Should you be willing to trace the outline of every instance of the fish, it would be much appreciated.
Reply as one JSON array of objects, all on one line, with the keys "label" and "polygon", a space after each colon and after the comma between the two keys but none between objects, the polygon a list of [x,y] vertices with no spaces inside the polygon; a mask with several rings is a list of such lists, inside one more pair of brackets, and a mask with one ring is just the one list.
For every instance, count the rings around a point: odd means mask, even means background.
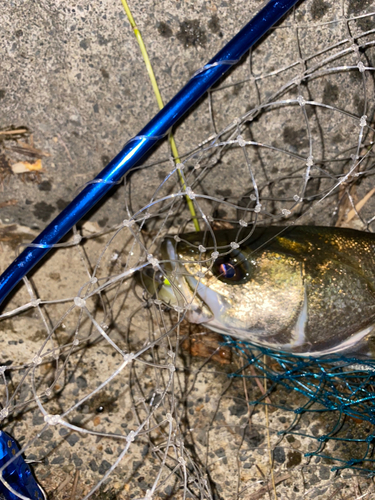
[{"label": "fish", "polygon": [[276,351],[314,357],[358,353],[375,356],[375,234],[347,228],[293,225],[288,227],[277,226],[203,231],[165,237],[161,244],[159,265],[142,272],[142,283],[155,299],[184,314],[187,321],[200,324],[215,332]]}]

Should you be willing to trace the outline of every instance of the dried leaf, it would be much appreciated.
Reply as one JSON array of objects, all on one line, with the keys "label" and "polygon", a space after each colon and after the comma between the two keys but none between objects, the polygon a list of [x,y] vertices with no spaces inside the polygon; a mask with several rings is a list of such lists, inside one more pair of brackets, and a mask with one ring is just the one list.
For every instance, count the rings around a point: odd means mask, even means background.
[{"label": "dried leaf", "polygon": [[220,345],[224,340],[220,335],[210,332],[205,333],[201,332],[197,335],[190,335],[182,344],[182,348],[190,352],[191,356],[196,357],[210,358],[212,360],[224,365],[231,363],[231,349],[227,346]]},{"label": "dried leaf", "polygon": [[229,229],[233,229],[235,227],[231,222],[227,221],[215,221],[211,223],[211,226],[214,231],[219,230]]},{"label": "dried leaf", "polygon": [[25,162],[18,162],[10,166],[14,174],[19,174],[37,171],[41,172],[42,170],[42,163],[41,159],[38,159],[37,161],[33,163]]},{"label": "dried leaf", "polygon": [[33,239],[36,237],[37,233],[29,228],[21,226],[14,224],[10,225],[0,225],[0,241],[9,245],[14,249],[20,244]]},{"label": "dried leaf", "polygon": [[356,215],[356,212],[359,212],[371,197],[375,192],[375,188],[373,188],[355,205],[356,210],[353,209],[348,213],[346,221],[347,223],[351,221]]},{"label": "dried leaf", "polygon": [[17,225],[15,224],[11,224],[13,225],[8,225],[0,227],[0,238],[5,235],[16,230],[17,229]]},{"label": "dried leaf", "polygon": [[0,130],[0,140],[13,140],[17,138],[22,137],[29,134],[30,132],[28,128],[26,127],[21,127],[17,128],[13,127],[7,127]]},{"label": "dried leaf", "polygon": [[4,154],[0,154],[0,173],[8,172],[11,173],[10,165],[8,160]]},{"label": "dried leaf", "polygon": [[[19,202],[15,199],[11,199],[3,202],[0,202],[0,208],[5,208],[3,207],[15,205]],[[0,233],[1,235],[1,231],[0,229]]]},{"label": "dried leaf", "polygon": [[[248,497],[247,496],[248,500],[258,500],[262,498],[264,496],[271,491],[272,485],[271,481],[268,481],[268,482],[255,492]],[[275,477],[275,485],[279,484],[291,478],[290,474],[286,473]],[[244,492],[240,492],[240,494],[242,493]]]},{"label": "dried leaf", "polygon": [[27,156],[39,158],[44,157],[50,156],[50,154],[32,146],[30,144],[18,141],[17,145],[13,146],[8,146],[4,149],[8,150]]}]

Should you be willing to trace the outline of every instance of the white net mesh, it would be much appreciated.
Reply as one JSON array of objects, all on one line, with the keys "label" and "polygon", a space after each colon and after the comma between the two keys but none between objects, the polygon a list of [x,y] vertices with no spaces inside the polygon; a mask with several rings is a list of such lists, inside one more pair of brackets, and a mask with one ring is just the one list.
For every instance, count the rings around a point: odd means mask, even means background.
[{"label": "white net mesh", "polygon": [[[333,461],[302,456],[317,446],[308,435],[332,424],[332,419],[311,414],[301,424],[299,437],[277,435],[292,423],[294,415],[281,409],[266,410],[246,404],[265,393],[264,380],[227,378],[242,368],[244,361],[219,343],[218,337],[202,328],[189,326],[183,319],[184,307],[166,308],[158,298],[150,297],[134,279],[134,272],[150,265],[159,270],[158,244],[166,234],[175,235],[195,230],[184,197],[192,199],[201,228],[239,228],[236,244],[241,242],[241,229],[261,224],[315,224],[373,230],[373,135],[375,43],[374,13],[365,13],[362,6],[344,2],[331,21],[307,21],[303,3],[218,84],[176,130],[176,140],[190,145],[189,150],[180,151],[180,163],[176,165],[167,151],[168,142],[119,187],[127,217],[111,230],[100,233],[92,222],[81,225],[12,296],[2,315],[1,415],[3,428],[17,438],[29,460],[34,460],[37,479],[57,499],[72,491],[77,498],[214,498],[272,498],[275,490],[280,498],[339,498],[373,498],[373,481],[350,470],[338,475],[329,471]],[[339,448],[336,442],[327,444],[330,453],[349,461],[357,444]],[[3,230],[4,244],[20,241],[19,231]],[[189,142],[198,128],[203,131],[200,145]],[[281,391],[272,402],[298,397]],[[352,439],[368,425],[357,421]],[[6,246],[5,264],[15,257]],[[177,169],[183,177],[187,189],[181,189]],[[313,45],[310,30],[320,31]],[[148,192],[139,189],[147,176]],[[131,196],[134,189],[142,195]]]}]

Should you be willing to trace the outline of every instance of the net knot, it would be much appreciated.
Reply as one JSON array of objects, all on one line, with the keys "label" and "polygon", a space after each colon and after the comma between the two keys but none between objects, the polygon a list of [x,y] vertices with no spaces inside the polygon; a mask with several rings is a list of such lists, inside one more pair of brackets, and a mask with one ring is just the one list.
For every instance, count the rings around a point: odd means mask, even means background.
[{"label": "net knot", "polygon": [[308,167],[312,167],[314,163],[312,154],[311,156],[308,157],[306,163],[306,164]]},{"label": "net knot", "polygon": [[41,364],[43,360],[43,358],[37,355],[33,358],[32,363],[37,366]]},{"label": "net knot", "polygon": [[132,219],[124,219],[122,223],[123,227],[130,227],[134,225],[135,223],[136,222]]},{"label": "net knot", "polygon": [[230,245],[231,248],[234,249],[238,249],[240,245],[236,242],[231,242]]},{"label": "net knot", "polygon": [[127,353],[123,355],[124,362],[128,363],[129,362],[133,360],[134,360],[135,356],[134,353]]},{"label": "net knot", "polygon": [[244,147],[246,146],[246,142],[243,138],[242,135],[238,135],[237,137],[237,141],[240,147]]},{"label": "net knot", "polygon": [[183,313],[185,309],[184,308],[184,307],[176,305],[175,307],[174,305],[174,310],[178,313]]},{"label": "net knot", "polygon": [[216,260],[219,256],[219,252],[217,251],[215,251],[211,253],[211,256],[213,260]]},{"label": "net knot", "polygon": [[126,440],[128,443],[133,442],[134,442],[135,438],[135,433],[132,429],[132,432],[131,430],[127,436],[126,435]]},{"label": "net knot", "polygon": [[44,416],[44,422],[50,425],[55,425],[60,423],[61,421],[61,416],[56,414],[55,415],[51,414],[48,414]]},{"label": "net knot", "polygon": [[306,102],[303,96],[301,95],[300,94],[297,98],[297,102],[298,102],[300,106],[304,106],[306,103]]},{"label": "net knot", "polygon": [[360,125],[361,127],[365,127],[367,124],[367,115],[363,115],[360,119]]},{"label": "net knot", "polygon": [[242,219],[239,220],[239,225],[243,227],[247,227],[248,226],[247,222]]},{"label": "net knot", "polygon": [[73,244],[77,245],[81,242],[82,238],[82,236],[80,234],[76,233],[75,235],[74,233],[73,240]]},{"label": "net knot", "polygon": [[154,269],[158,269],[159,267],[159,260],[151,254],[150,253],[147,257],[148,262],[152,265]]},{"label": "net knot", "polygon": [[186,190],[185,191],[187,196],[192,200],[194,200],[196,195],[195,194],[190,187],[186,187]]},{"label": "net knot", "polygon": [[86,304],[86,300],[78,296],[74,298],[74,302],[76,306],[80,308],[84,308]]},{"label": "net knot", "polygon": [[362,61],[361,61],[357,64],[358,70],[362,73],[364,73],[366,69]]},{"label": "net knot", "polygon": [[206,252],[206,248],[202,245],[199,245],[198,248],[199,252],[202,253]]}]

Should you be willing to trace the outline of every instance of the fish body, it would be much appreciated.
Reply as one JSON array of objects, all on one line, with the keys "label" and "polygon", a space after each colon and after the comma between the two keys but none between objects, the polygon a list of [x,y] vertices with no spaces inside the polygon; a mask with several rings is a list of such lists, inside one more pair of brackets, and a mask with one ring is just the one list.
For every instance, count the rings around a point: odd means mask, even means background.
[{"label": "fish body", "polygon": [[371,354],[371,342],[375,324],[375,234],[350,229],[310,226],[256,228],[246,239],[243,229],[240,234],[238,229],[191,233],[164,239],[161,246],[162,274],[145,277],[144,282],[148,290],[170,306],[177,308],[187,308],[186,317],[190,322],[203,324],[212,330],[276,350],[289,352],[303,356],[321,356],[361,350]]}]

